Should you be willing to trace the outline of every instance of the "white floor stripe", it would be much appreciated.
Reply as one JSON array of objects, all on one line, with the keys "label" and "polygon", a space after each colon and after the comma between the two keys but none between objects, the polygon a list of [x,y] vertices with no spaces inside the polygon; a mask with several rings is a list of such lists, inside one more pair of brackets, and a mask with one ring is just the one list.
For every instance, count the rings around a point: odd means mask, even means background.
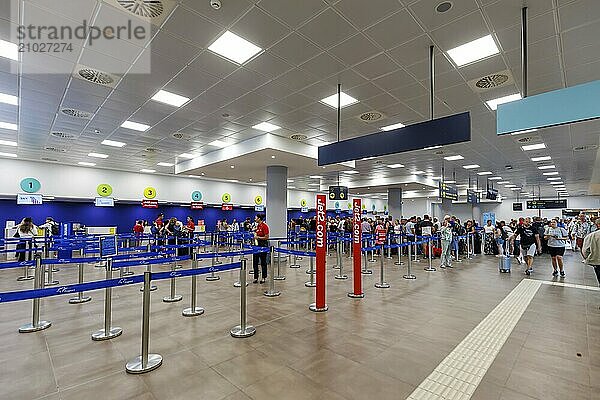
[{"label": "white floor stripe", "polygon": [[584,285],[574,284],[561,282],[547,281],[540,281],[544,284],[553,286],[557,286],[574,288],[587,290],[596,291],[600,291],[600,287],[596,287]]},{"label": "white floor stripe", "polygon": [[470,399],[482,379],[543,282],[535,280],[525,279],[518,284],[508,296],[504,298],[468,336],[448,355],[408,398],[410,400],[466,400]]}]

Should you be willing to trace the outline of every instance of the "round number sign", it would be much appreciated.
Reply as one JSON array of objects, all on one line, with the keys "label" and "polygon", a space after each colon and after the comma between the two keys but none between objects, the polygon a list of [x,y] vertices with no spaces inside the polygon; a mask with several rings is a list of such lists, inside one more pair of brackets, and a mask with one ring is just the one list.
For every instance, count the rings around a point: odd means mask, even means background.
[{"label": "round number sign", "polygon": [[107,197],[111,195],[113,190],[110,184],[99,184],[97,188],[97,194],[103,197]]},{"label": "round number sign", "polygon": [[348,202],[347,205],[348,209],[352,209],[353,207],[352,203],[350,202]]},{"label": "round number sign", "polygon": [[194,191],[191,196],[192,200],[197,202],[202,200],[202,193],[199,191]]},{"label": "round number sign", "polygon": [[339,201],[336,201],[335,204],[335,208],[338,209],[340,208],[340,204]]},{"label": "round number sign", "polygon": [[153,199],[156,197],[157,193],[156,189],[152,187],[148,187],[144,189],[144,197],[147,199]]},{"label": "round number sign", "polygon": [[330,193],[329,195],[330,199],[334,199],[335,198],[335,194],[334,193]]},{"label": "round number sign", "polygon": [[254,200],[256,205],[261,205],[263,201],[262,196],[258,195],[260,196],[256,196]]},{"label": "round number sign", "polygon": [[304,199],[302,199],[300,203],[301,205],[301,207],[306,207],[307,205],[307,201]]},{"label": "round number sign", "polygon": [[37,179],[33,178],[25,178],[20,182],[20,186],[23,191],[27,193],[34,193],[38,192],[41,188],[41,184]]},{"label": "round number sign", "polygon": [[376,205],[374,204],[372,204],[372,210],[375,211],[376,209]]},{"label": "round number sign", "polygon": [[231,195],[228,193],[224,193],[222,196],[222,201],[225,203],[229,203],[231,200]]}]

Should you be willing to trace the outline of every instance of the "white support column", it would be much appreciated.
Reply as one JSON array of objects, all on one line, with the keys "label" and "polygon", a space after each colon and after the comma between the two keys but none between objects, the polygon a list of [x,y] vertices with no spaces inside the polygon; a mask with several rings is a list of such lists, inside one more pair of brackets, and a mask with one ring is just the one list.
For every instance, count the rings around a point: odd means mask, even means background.
[{"label": "white support column", "polygon": [[287,177],[288,169],[284,166],[267,166],[266,207],[266,221],[270,229],[270,237],[275,238],[285,238],[287,235]]}]

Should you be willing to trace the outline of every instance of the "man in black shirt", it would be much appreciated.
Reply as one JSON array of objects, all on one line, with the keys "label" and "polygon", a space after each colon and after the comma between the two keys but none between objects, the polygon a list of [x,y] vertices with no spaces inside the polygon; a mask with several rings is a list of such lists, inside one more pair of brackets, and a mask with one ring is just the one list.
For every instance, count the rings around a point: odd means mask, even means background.
[{"label": "man in black shirt", "polygon": [[532,226],[532,221],[530,217],[527,217],[522,225],[519,225],[510,239],[512,243],[518,235],[520,238],[520,253],[524,256],[527,267],[525,274],[530,275],[533,270],[533,260],[536,253],[540,254],[542,250],[539,232],[536,228]]},{"label": "man in black shirt", "polygon": [[[419,230],[421,235],[424,236],[430,236],[434,233],[433,230],[433,223],[428,215],[424,215],[423,219],[419,224]],[[427,250],[428,246],[428,242],[424,242],[422,245],[423,255],[426,259],[428,256]]]}]

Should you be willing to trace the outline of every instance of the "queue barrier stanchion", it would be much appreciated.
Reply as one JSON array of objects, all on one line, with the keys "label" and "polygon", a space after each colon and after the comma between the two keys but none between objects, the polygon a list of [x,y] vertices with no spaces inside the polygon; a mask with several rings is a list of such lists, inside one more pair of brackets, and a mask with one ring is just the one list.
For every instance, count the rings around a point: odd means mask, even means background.
[{"label": "queue barrier stanchion", "polygon": [[[99,330],[91,335],[92,340],[99,341],[108,340],[119,336],[123,333],[122,328],[112,326],[112,288],[108,286],[105,290],[104,319],[104,328]],[[106,263],[106,279],[107,281],[112,279],[112,266],[113,264],[112,259],[108,259]]]},{"label": "queue barrier stanchion", "polygon": [[[372,249],[371,252],[371,257],[368,261],[371,263],[372,263],[376,262],[375,257],[375,253],[373,248],[375,247],[375,242],[373,239],[371,242]],[[368,252],[367,253],[368,255]]]},{"label": "queue barrier stanchion", "polygon": [[310,268],[309,266],[310,276],[310,281],[305,282],[305,286],[308,287],[316,287],[315,278],[314,261],[314,257],[309,257],[309,262]]},{"label": "queue barrier stanchion", "polygon": [[[387,259],[392,259],[391,250],[391,235],[388,234],[387,241]],[[383,257],[383,253],[382,251],[382,255]]]},{"label": "queue barrier stanchion", "polygon": [[343,242],[338,241],[337,246],[337,262],[339,266],[338,272],[339,273],[334,276],[334,279],[343,280],[347,280],[348,276],[343,273],[343,264],[342,255],[340,249],[341,245],[343,245]]},{"label": "queue barrier stanchion", "polygon": [[[156,285],[151,284],[149,289],[150,291],[154,291],[158,289]],[[148,243],[147,248],[147,252],[150,253],[152,252],[152,247],[151,243]],[[148,264],[146,268],[146,272],[152,272],[151,264]],[[140,292],[142,292],[145,290],[145,286],[144,285],[140,288]]]},{"label": "queue barrier stanchion", "polygon": [[[285,280],[286,278],[285,276],[281,275],[281,258],[282,258],[280,253],[277,253],[277,275],[272,278],[275,280]],[[281,241],[279,241],[278,244],[278,248],[281,248]],[[273,262],[273,259],[271,259],[271,262]],[[275,253],[272,253],[272,257],[274,254]]]},{"label": "queue barrier stanchion", "polygon": [[361,252],[361,256],[364,252],[364,256],[362,256],[363,260],[363,269],[361,270],[361,274],[365,275],[369,275],[373,273],[373,271],[368,269],[367,266],[367,261],[368,253],[366,250],[363,252]]},{"label": "queue barrier stanchion", "polygon": [[390,288],[390,287],[389,283],[385,282],[384,279],[384,244],[380,244],[381,248],[380,267],[380,281],[374,284],[374,287],[379,288]]},{"label": "queue barrier stanchion", "polygon": [[411,272],[412,268],[412,264],[411,249],[411,245],[409,241],[407,246],[408,250],[407,261],[408,259],[407,270],[407,274],[402,276],[405,279],[412,280],[416,279],[416,276]]},{"label": "queue barrier stanchion", "polygon": [[246,284],[246,261],[245,259],[241,261],[240,274],[239,279],[241,284],[240,297],[240,304],[241,308],[240,315],[240,325],[236,326],[230,330],[230,335],[235,338],[246,338],[251,336],[256,333],[256,327],[247,324],[247,301],[246,297],[247,293]]},{"label": "queue barrier stanchion", "polygon": [[[182,265],[175,262],[174,265],[174,269],[182,269]],[[175,245],[179,245],[179,236],[176,236],[175,239]],[[175,250],[176,253],[175,254],[176,256],[180,256],[180,250],[181,249],[177,248]]]},{"label": "queue barrier stanchion", "polygon": [[19,281],[24,281],[33,280],[35,277],[35,275],[30,275],[29,272],[30,266],[26,263],[25,262],[23,269],[23,276],[18,277],[16,280]]},{"label": "queue barrier stanchion", "polygon": [[[67,301],[71,304],[78,304],[85,303],[91,301],[91,296],[84,296],[84,291],[79,291],[77,297],[72,298]],[[79,262],[78,267],[78,283],[83,285],[84,281],[84,264]]]},{"label": "queue barrier stanchion", "polygon": [[432,272],[437,270],[436,269],[436,268],[432,266],[432,249],[433,251],[431,237],[430,237],[425,240],[427,240],[428,258],[428,266],[423,269],[426,271]]},{"label": "queue barrier stanchion", "polygon": [[[33,298],[32,323],[23,325],[19,329],[19,333],[30,333],[40,331],[48,328],[51,326],[51,322],[44,320],[40,321],[40,298]],[[44,270],[42,266],[41,259],[41,255],[37,254],[36,253],[35,258],[36,264],[34,274],[34,289],[44,289]]]},{"label": "queue barrier stanchion", "polygon": [[[223,263],[219,260],[219,238],[220,234],[218,232],[214,237],[215,241],[214,242],[213,249],[216,257],[214,258],[213,259],[212,265],[218,265]],[[210,280],[209,280],[207,276],[207,280],[212,281],[215,281],[220,279],[220,277],[215,277],[214,273],[213,273]]]},{"label": "queue barrier stanchion", "polygon": [[59,281],[54,279],[53,274],[53,273],[57,271],[52,265],[48,265],[45,267],[46,273],[46,281],[44,285],[47,286],[54,286],[59,284]]},{"label": "queue barrier stanchion", "polygon": [[[197,307],[197,275],[191,275],[191,300],[190,307],[183,310],[181,314],[185,317],[193,317],[202,315],[206,311],[201,307]],[[197,270],[198,266],[198,261],[197,254],[192,253],[192,268]]]},{"label": "queue barrier stanchion", "polygon": [[[295,254],[290,254],[291,258],[292,261],[293,259],[293,264],[291,261],[289,267],[295,269],[297,269],[301,267],[298,263],[298,261],[300,258]],[[291,243],[292,245],[292,250],[294,250],[294,248],[297,252],[300,248],[298,243]]]},{"label": "queue barrier stanchion", "polygon": [[[121,277],[134,275],[134,272],[132,271],[130,266],[126,266],[128,267],[122,268],[120,270],[120,275]],[[126,242],[128,248],[131,248],[131,241],[128,237]],[[137,244],[136,242],[136,246],[137,248]]]},{"label": "queue barrier stanchion", "polygon": [[176,292],[176,286],[175,275],[176,275],[175,271],[177,268],[176,262],[172,262],[171,265],[171,273],[172,277],[170,279],[170,292],[169,296],[166,296],[162,298],[163,302],[170,303],[181,301],[184,297],[181,295],[177,295]]},{"label": "queue barrier stanchion", "polygon": [[455,262],[458,263],[462,263],[462,259],[461,261],[459,257],[460,237],[457,237],[455,249]]},{"label": "queue barrier stanchion", "polygon": [[417,237],[415,236],[413,236],[413,240],[412,244],[414,247],[413,262],[419,262],[418,258],[418,254],[417,241]]},{"label": "queue barrier stanchion", "polygon": [[[210,275],[205,278],[206,280],[207,281],[212,282],[220,280],[220,276],[218,276],[215,274],[214,267],[217,263],[220,264],[222,263],[217,261],[219,260],[217,259],[215,259],[214,255],[211,259],[211,266],[213,267]],[[216,253],[216,257],[218,257],[218,253]]]},{"label": "queue barrier stanchion", "polygon": [[271,297],[276,297],[281,295],[281,292],[275,290],[274,277],[274,256],[275,252],[273,246],[271,246],[270,251],[270,258],[268,276],[268,281],[269,285],[268,290],[263,292],[264,296]]},{"label": "queue barrier stanchion", "polygon": [[144,274],[144,287],[142,321],[141,355],[127,362],[126,367],[126,372],[132,374],[141,374],[149,372],[158,368],[162,365],[163,357],[158,354],[149,354],[150,315],[150,300],[151,292],[150,288],[151,284],[151,272],[146,271]]},{"label": "queue barrier stanchion", "polygon": [[[402,246],[400,246],[397,248],[398,252],[398,259],[395,263],[395,265],[404,265],[404,263],[402,260]],[[400,236],[400,245],[402,245],[404,243],[403,238],[404,237]]]}]

